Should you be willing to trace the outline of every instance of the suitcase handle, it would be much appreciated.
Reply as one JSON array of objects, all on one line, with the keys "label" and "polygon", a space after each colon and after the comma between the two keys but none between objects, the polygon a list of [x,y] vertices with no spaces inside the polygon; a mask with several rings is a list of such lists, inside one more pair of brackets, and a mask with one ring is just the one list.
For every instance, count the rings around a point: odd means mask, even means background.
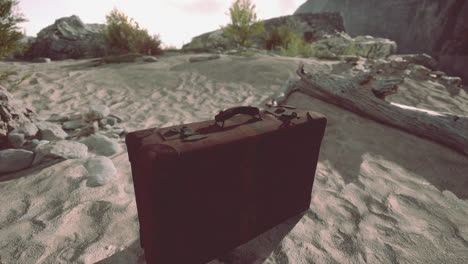
[{"label": "suitcase handle", "polygon": [[238,114],[242,114],[249,115],[260,120],[262,120],[259,108],[251,106],[237,106],[239,107],[235,107],[229,108],[223,111],[220,111],[215,117],[215,124],[218,125],[218,122],[222,122],[221,128],[222,127],[224,127],[224,122],[228,119]]}]

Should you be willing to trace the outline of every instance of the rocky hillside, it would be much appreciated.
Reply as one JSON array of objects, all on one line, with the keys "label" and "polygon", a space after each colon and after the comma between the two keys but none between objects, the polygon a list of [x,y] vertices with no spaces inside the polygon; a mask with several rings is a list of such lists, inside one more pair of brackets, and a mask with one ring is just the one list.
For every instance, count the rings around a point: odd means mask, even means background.
[{"label": "rocky hillside", "polygon": [[[304,14],[285,16],[264,20],[265,31],[269,31],[272,27],[278,27],[282,25],[291,25],[294,32],[309,40],[322,38],[324,35],[344,31],[343,19],[339,13],[323,13],[321,14]],[[209,50],[214,49],[224,49],[233,48],[226,35],[220,29],[215,31],[210,32],[194,37],[190,43],[184,45],[183,49],[205,49]],[[264,47],[264,40],[260,37],[254,37],[253,42],[255,47],[262,48]]]},{"label": "rocky hillside", "polygon": [[341,0],[308,0],[296,10],[295,14],[306,13],[341,12],[343,16],[346,32],[352,36],[365,35],[388,38],[396,42],[399,48],[398,53],[428,53],[439,61],[441,69],[468,80],[468,0],[449,0],[445,1],[433,0],[396,0],[390,1],[368,0],[359,1]]}]

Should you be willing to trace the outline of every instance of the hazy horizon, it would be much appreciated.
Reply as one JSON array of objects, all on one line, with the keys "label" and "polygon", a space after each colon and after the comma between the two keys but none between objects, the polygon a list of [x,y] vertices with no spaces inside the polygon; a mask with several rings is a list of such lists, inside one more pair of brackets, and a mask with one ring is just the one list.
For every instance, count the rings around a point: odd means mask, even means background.
[{"label": "hazy horizon", "polygon": [[[234,0],[179,0],[168,2],[145,2],[141,0],[128,1],[124,0],[101,0],[97,1],[85,0],[80,1],[44,0],[39,4],[37,0],[19,0],[19,11],[28,21],[18,25],[24,29],[27,36],[35,37],[40,30],[54,23],[56,19],[73,15],[79,16],[84,23],[105,23],[105,16],[115,7],[139,23],[141,27],[146,28],[150,34],[159,34],[164,46],[175,46],[179,48],[185,43],[190,42],[192,37],[218,29],[230,22],[228,10]],[[256,6],[257,17],[261,20],[292,14],[306,0],[251,0]]]}]

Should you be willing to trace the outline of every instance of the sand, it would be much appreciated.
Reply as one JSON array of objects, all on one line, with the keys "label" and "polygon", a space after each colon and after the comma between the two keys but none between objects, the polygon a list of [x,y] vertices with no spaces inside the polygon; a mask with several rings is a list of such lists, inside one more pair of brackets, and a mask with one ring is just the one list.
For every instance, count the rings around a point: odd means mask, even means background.
[{"label": "sand", "polygon": [[[294,217],[210,264],[235,263],[468,263],[468,157],[435,143],[361,117],[350,112],[300,93],[293,93],[287,104],[324,114],[329,120],[321,150],[314,184],[310,209],[302,215]],[[339,62],[257,55],[249,58],[223,55],[217,60],[194,63],[187,62],[190,55],[161,56],[156,63],[130,63],[90,67],[90,60],[69,60],[44,64],[19,62],[0,62],[0,70],[16,70],[21,74],[32,73],[32,77],[13,94],[45,119],[53,113],[77,114],[91,104],[107,104],[112,113],[124,118],[124,127],[129,131],[212,119],[219,110],[238,105],[252,105],[260,107],[290,78],[296,78],[294,71],[300,63],[306,63],[306,68],[324,72],[341,72]],[[125,143],[121,140],[123,151],[111,157],[118,170],[116,181],[100,187],[86,187],[87,172],[81,160],[69,160],[54,164],[48,164],[0,177],[0,263],[145,263],[139,239],[139,227],[131,173]],[[433,110],[468,115],[468,95],[463,89],[457,91],[434,82],[409,79],[401,86],[399,94],[387,97],[392,102]]]}]

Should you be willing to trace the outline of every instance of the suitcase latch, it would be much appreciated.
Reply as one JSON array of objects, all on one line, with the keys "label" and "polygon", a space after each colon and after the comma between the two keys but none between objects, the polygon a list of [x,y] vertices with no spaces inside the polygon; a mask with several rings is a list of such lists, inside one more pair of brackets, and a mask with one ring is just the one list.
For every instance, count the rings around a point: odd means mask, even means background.
[{"label": "suitcase latch", "polygon": [[[284,106],[274,106],[267,110],[265,110],[265,114],[269,114],[275,116],[276,118],[282,122],[282,124],[279,128],[290,126],[293,119],[300,119],[300,117],[298,117],[297,113],[293,111],[294,107]],[[272,108],[277,108],[273,110]]]},{"label": "suitcase latch", "polygon": [[165,141],[178,139],[182,139],[184,141],[194,141],[203,139],[209,137],[191,129],[186,126],[183,126],[179,128],[174,128],[162,130],[159,131],[160,135],[162,136]]}]

